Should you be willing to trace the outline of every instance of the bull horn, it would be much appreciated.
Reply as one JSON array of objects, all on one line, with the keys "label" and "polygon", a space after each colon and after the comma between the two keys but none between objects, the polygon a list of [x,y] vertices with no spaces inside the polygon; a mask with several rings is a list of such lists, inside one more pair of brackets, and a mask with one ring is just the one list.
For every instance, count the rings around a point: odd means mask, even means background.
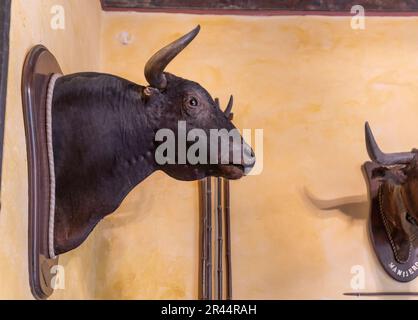
[{"label": "bull horn", "polygon": [[167,86],[167,81],[165,75],[163,74],[164,70],[169,63],[196,37],[200,30],[200,24],[191,31],[185,35],[164,47],[154,54],[148,61],[145,66],[144,70],[144,74],[146,79],[151,86],[159,89],[163,89]]},{"label": "bull horn", "polygon": [[368,122],[366,122],[365,127],[365,136],[367,151],[371,159],[376,162],[383,165],[407,164],[414,158],[414,153],[410,152],[390,153],[383,153],[378,146],[373,135]]},{"label": "bull horn", "polygon": [[224,112],[227,118],[228,117],[230,116],[233,105],[233,95],[231,95],[228,103],[226,108]]}]

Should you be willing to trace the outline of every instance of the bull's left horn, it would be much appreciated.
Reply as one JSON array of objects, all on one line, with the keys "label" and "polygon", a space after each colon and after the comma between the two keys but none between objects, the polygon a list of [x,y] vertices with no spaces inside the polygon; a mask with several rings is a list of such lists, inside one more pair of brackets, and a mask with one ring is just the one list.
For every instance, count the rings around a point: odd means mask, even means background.
[{"label": "bull's left horn", "polygon": [[165,76],[163,73],[167,65],[196,37],[200,30],[200,24],[191,31],[185,35],[166,46],[161,49],[152,56],[148,61],[145,66],[144,73],[146,79],[151,86],[159,89],[163,89],[167,86],[167,81]]},{"label": "bull's left horn", "polygon": [[228,117],[230,116],[233,105],[233,95],[231,95],[228,103],[226,108],[224,112],[227,118]]},{"label": "bull's left horn", "polygon": [[371,159],[376,162],[383,165],[407,164],[413,159],[415,154],[411,152],[389,153],[383,153],[378,146],[373,135],[368,122],[365,122],[365,136],[367,151]]}]

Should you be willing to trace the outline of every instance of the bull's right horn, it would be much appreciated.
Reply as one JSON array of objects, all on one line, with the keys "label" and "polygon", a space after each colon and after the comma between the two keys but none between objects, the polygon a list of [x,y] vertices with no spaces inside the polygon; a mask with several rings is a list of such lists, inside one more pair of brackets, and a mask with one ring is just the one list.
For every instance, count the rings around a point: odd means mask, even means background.
[{"label": "bull's right horn", "polygon": [[167,85],[167,81],[165,76],[164,71],[167,65],[196,37],[200,30],[200,26],[199,25],[193,29],[193,30],[156,52],[148,61],[145,66],[144,73],[145,77],[148,82],[152,87],[160,89],[164,89]]},{"label": "bull's right horn", "polygon": [[226,108],[224,112],[227,118],[228,116],[228,119],[231,114],[232,109],[233,105],[233,96],[231,95],[228,103]]}]

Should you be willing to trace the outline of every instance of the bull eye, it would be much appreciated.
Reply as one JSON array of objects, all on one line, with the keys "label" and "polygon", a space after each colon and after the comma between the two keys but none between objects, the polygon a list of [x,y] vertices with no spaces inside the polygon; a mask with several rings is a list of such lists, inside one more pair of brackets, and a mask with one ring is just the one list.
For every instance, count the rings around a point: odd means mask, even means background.
[{"label": "bull eye", "polygon": [[407,221],[415,226],[418,226],[417,220],[407,212],[406,215],[406,219]]},{"label": "bull eye", "polygon": [[198,104],[198,102],[196,98],[194,97],[190,97],[189,100],[189,105],[193,107],[196,107]]}]

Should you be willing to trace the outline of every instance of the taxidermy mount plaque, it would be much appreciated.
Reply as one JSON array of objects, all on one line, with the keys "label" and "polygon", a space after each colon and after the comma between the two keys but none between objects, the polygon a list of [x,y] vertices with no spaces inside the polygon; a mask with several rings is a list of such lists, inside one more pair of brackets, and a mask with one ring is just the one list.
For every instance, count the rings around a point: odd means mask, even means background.
[{"label": "taxidermy mount plaque", "polygon": [[[77,247],[84,241],[100,220],[117,209],[122,201],[131,190],[154,171],[161,170],[176,179],[188,181],[197,180],[210,176],[238,179],[249,172],[256,162],[252,148],[241,138],[229,144],[229,149],[218,153],[216,164],[209,160],[209,150],[204,164],[177,161],[161,164],[156,159],[156,150],[163,142],[156,139],[156,133],[161,129],[170,129],[178,140],[182,138],[178,132],[180,121],[187,124],[186,132],[197,128],[208,135],[211,129],[225,129],[229,131],[236,129],[229,118],[232,104],[223,112],[207,91],[198,83],[178,77],[165,71],[166,66],[193,40],[200,30],[198,26],[191,31],[155,53],[145,65],[144,72],[149,85],[143,86],[113,75],[89,72],[63,75],[55,59],[47,49],[37,45],[28,55],[24,66],[22,84],[22,95],[25,120],[29,170],[29,240],[30,274],[32,291],[37,298],[47,298],[52,292],[50,266],[56,264],[58,256]],[[240,160],[224,163],[225,155],[233,153],[237,149],[241,150]],[[181,153],[176,149],[175,160],[179,159]],[[191,145],[187,142],[186,153]]]},{"label": "taxidermy mount plaque", "polygon": [[36,46],[28,53],[24,66],[22,80],[22,97],[25,127],[27,148],[28,169],[29,179],[28,183],[29,191],[29,265],[30,285],[33,295],[37,298],[46,298],[53,292],[52,285],[53,275],[50,269],[59,262],[57,257],[50,258],[48,251],[48,231],[51,193],[50,173],[47,146],[46,108],[49,82],[52,74],[60,74],[61,70],[54,56],[42,46]]},{"label": "taxidermy mount plaque", "polygon": [[366,123],[365,130],[367,151],[372,161],[364,164],[363,168],[368,185],[371,204],[369,226],[369,234],[378,259],[389,276],[400,282],[408,282],[418,277],[418,226],[417,222],[418,216],[418,153],[415,149],[410,152],[392,153],[383,153],[379,148],[374,138],[368,123]]}]

